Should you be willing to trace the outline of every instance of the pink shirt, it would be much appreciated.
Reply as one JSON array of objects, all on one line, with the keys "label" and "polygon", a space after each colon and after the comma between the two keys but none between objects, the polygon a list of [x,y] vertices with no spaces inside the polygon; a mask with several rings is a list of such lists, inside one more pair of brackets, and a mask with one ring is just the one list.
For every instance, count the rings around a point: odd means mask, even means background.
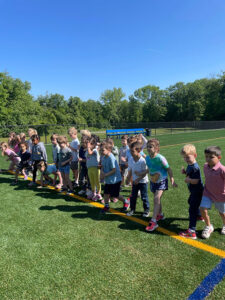
[{"label": "pink shirt", "polygon": [[5,153],[9,158],[10,160],[17,164],[18,163],[19,163],[21,159],[17,155],[14,151],[8,148],[4,151]]},{"label": "pink shirt", "polygon": [[224,166],[219,162],[212,168],[210,168],[207,163],[204,166],[205,181],[205,185],[204,189],[203,196],[209,197],[212,201],[217,202],[225,202],[225,166]]}]

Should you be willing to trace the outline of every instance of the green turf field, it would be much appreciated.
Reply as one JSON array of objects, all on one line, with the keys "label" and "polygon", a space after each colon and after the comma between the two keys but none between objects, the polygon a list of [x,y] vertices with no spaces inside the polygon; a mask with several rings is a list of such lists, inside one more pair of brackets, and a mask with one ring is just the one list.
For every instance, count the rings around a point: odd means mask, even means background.
[{"label": "green turf field", "polygon": [[[221,257],[182,242],[158,231],[151,233],[146,233],[143,225],[112,213],[101,216],[99,208],[46,188],[40,189],[27,187],[27,183],[21,178],[19,186],[10,186],[14,176],[3,172],[0,176],[1,207],[0,212],[1,242],[0,247],[0,299],[179,299],[187,299],[210,272],[221,261]],[[204,148],[211,145],[216,145],[220,146],[224,155],[221,162],[225,165],[225,130],[211,131],[159,136],[162,147],[160,153],[166,157],[174,173],[175,180],[178,185],[177,189],[170,188],[164,195],[162,202],[166,219],[159,223],[160,227],[165,228],[172,232],[177,233],[188,227],[188,192],[183,176],[180,172],[181,166],[185,165],[179,153],[183,142],[193,142],[196,146],[198,154],[197,161],[202,168],[204,161]],[[213,207],[210,215],[215,231],[208,241],[197,239],[206,246],[212,246],[218,249],[225,250],[225,237],[220,235],[221,225],[221,219]],[[224,279],[213,291],[207,299],[224,299],[225,291]],[[143,209],[139,198],[136,217],[145,221],[141,216]],[[10,164],[0,157],[0,168],[5,168]],[[197,224],[198,237],[205,224],[201,222]],[[121,203],[111,204],[111,208],[120,209]],[[153,206],[152,196],[149,192],[151,213]],[[130,191],[126,190],[122,193],[128,196]],[[51,147],[47,146],[50,159]],[[116,145],[120,145],[120,140],[115,140]]]}]

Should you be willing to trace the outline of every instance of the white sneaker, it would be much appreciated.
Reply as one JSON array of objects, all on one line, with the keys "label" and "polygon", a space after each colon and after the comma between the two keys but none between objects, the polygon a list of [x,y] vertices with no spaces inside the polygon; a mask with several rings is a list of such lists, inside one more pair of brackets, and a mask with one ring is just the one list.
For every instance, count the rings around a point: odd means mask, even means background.
[{"label": "white sneaker", "polygon": [[78,192],[78,195],[84,195],[86,192],[83,190],[82,190]]},{"label": "white sneaker", "polygon": [[225,235],[225,225],[223,225],[221,232],[222,235]]},{"label": "white sneaker", "polygon": [[202,238],[207,239],[209,238],[211,234],[214,230],[214,228],[212,224],[210,226],[206,226],[202,232]]}]

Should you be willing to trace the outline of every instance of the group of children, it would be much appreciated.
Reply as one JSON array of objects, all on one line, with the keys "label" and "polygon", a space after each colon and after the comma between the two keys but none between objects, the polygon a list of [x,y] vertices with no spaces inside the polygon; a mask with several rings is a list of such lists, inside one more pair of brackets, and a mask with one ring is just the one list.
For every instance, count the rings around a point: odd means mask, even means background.
[{"label": "group of children", "polygon": [[[143,203],[143,217],[148,217],[150,210],[148,195],[148,182],[150,176],[150,189],[153,194],[154,200],[153,214],[146,229],[150,233],[158,227],[158,222],[165,219],[162,209],[161,199],[164,191],[168,190],[168,175],[173,187],[178,187],[173,178],[173,173],[165,157],[159,153],[160,148],[159,141],[155,139],[146,140],[142,135],[129,137],[125,135],[121,138],[122,146],[119,150],[114,144],[113,140],[109,138],[101,142],[99,137],[86,130],[81,130],[81,145],[77,137],[77,130],[73,127],[68,130],[69,137],[73,140],[69,143],[66,136],[54,134],[51,137],[53,164],[48,164],[46,150],[35,129],[30,128],[28,132],[29,137],[28,141],[24,133],[17,135],[11,132],[8,142],[1,142],[2,155],[6,155],[11,162],[9,169],[13,171],[16,166],[14,185],[18,183],[18,176],[21,172],[26,180],[31,169],[33,173],[33,179],[29,186],[36,184],[37,169],[41,172],[41,187],[45,184],[44,180],[51,181],[55,188],[72,193],[75,186],[81,187],[79,194],[86,194],[88,198],[94,201],[101,201],[104,205],[102,213],[108,212],[110,208],[110,202],[122,201],[123,205],[122,209],[128,216],[132,216],[135,212],[139,192]],[[220,163],[221,151],[219,147],[212,146],[205,149],[206,164],[204,165],[205,185],[203,185],[199,166],[196,161],[197,153],[194,145],[188,144],[181,149],[181,154],[187,164],[187,168],[182,168],[181,172],[185,175],[185,179],[190,193],[188,200],[189,206],[189,228],[179,235],[187,238],[196,239],[196,226],[197,220],[204,220],[206,225],[202,233],[202,238],[209,238],[214,229],[207,214],[213,203],[222,218],[223,226],[220,234],[225,235],[225,167]],[[120,193],[124,184],[132,186],[130,197],[126,199]],[[101,183],[104,183],[104,194],[102,199]],[[70,168],[73,173],[74,183],[70,179]],[[147,148],[148,156],[144,154],[143,148]],[[48,175],[54,174],[54,180]]]}]

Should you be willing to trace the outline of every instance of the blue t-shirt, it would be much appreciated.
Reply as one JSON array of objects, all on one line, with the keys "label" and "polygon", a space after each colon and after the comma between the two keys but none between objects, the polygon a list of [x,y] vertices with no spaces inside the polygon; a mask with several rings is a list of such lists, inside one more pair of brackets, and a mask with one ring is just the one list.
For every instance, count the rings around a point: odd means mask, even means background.
[{"label": "blue t-shirt", "polygon": [[165,157],[158,153],[154,158],[152,158],[149,156],[146,157],[146,163],[149,169],[150,175],[155,175],[153,174],[159,173],[160,175],[158,180],[156,181],[159,182],[167,178],[167,170],[169,167],[169,165]]},{"label": "blue t-shirt", "polygon": [[203,184],[201,176],[201,172],[198,164],[197,162],[192,165],[188,165],[186,171],[186,175],[192,179],[199,179],[199,180],[198,184],[194,184],[188,183],[188,188],[191,193],[198,193],[203,191]]},{"label": "blue t-shirt", "polygon": [[108,184],[114,184],[121,181],[122,180],[120,171],[118,163],[116,159],[112,153],[108,156],[103,156],[102,161],[102,168],[104,173],[107,173],[111,171],[115,168],[117,170],[113,174],[104,178],[105,183]]}]

